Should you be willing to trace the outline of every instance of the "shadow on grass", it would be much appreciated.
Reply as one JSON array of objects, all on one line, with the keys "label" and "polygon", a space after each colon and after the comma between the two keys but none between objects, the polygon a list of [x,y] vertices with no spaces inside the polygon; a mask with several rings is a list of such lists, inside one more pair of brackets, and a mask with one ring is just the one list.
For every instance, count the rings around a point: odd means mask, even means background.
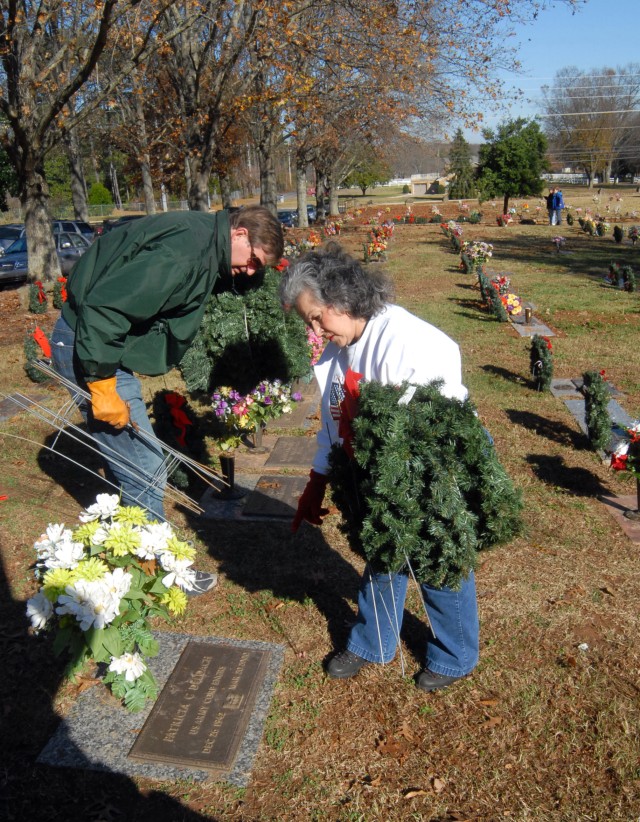
[{"label": "shadow on grass", "polygon": [[487,373],[501,378],[508,381],[521,385],[529,384],[530,386],[534,385],[520,375],[501,367],[488,364],[480,367],[481,369]]},{"label": "shadow on grass", "polygon": [[511,422],[544,437],[553,442],[570,447],[576,450],[584,450],[590,447],[585,435],[558,421],[550,420],[531,412],[512,409],[507,409],[506,413]]},{"label": "shadow on grass", "polygon": [[564,490],[577,496],[597,497],[611,494],[610,489],[603,485],[598,477],[587,469],[567,466],[562,457],[539,454],[530,454],[525,458],[540,480],[547,484]]},{"label": "shadow on grass", "polygon": [[[358,592],[361,584],[361,575],[349,561],[327,543],[320,529],[304,523],[296,535],[291,535],[289,523],[265,522],[256,527],[256,523],[222,522],[192,518],[191,524],[208,546],[208,553],[218,562],[218,570],[228,579],[252,594],[267,592],[276,598],[302,603],[310,599],[326,621],[327,629],[334,649],[343,650],[356,617]],[[423,664],[427,639],[427,626],[415,616],[405,611],[402,633],[418,666]],[[286,634],[282,626],[282,637],[296,653],[300,650]],[[262,608],[260,601],[256,596],[256,608]]]}]

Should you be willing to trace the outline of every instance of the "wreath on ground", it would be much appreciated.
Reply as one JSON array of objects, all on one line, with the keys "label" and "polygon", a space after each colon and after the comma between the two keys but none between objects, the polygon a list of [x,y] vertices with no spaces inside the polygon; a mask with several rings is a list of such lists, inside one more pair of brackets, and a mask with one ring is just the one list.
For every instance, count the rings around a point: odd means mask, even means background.
[{"label": "wreath on ground", "polygon": [[[205,465],[209,463],[209,456],[204,436],[197,416],[183,396],[177,392],[165,390],[157,393],[152,400],[152,412],[156,436],[168,446]],[[201,479],[185,465],[178,465],[171,475],[171,481],[177,487],[191,493],[204,490]]]},{"label": "wreath on ground", "polygon": [[[335,445],[330,454],[330,479],[333,499],[343,516],[342,528],[354,550],[363,556],[377,572],[398,572],[409,562],[418,581],[437,587],[459,587],[462,578],[477,566],[477,552],[512,539],[522,530],[521,497],[499,461],[490,439],[475,413],[471,402],[447,398],[440,393],[442,380],[422,386],[383,386],[377,383],[361,384],[357,416],[353,423],[354,460],[350,460],[343,446]],[[406,391],[415,391],[409,403],[403,401]]]}]

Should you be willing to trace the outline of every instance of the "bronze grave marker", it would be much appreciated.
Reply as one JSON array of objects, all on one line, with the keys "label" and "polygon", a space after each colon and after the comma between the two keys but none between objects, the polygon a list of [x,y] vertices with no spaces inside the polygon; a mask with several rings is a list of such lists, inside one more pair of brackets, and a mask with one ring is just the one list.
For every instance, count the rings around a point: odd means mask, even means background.
[{"label": "bronze grave marker", "polygon": [[317,449],[316,437],[293,437],[279,437],[269,457],[265,463],[265,468],[282,467],[305,469],[308,473]]},{"label": "bronze grave marker", "polygon": [[260,477],[255,488],[247,498],[242,512],[244,516],[258,516],[275,517],[292,519],[296,512],[299,498],[305,488],[308,478],[304,476],[283,475],[266,475]]},{"label": "bronze grave marker", "polygon": [[217,776],[224,776],[231,768],[246,729],[269,662],[269,651],[222,644],[215,645],[190,640],[185,647],[129,754],[131,759],[154,762],[162,762],[206,770]]}]

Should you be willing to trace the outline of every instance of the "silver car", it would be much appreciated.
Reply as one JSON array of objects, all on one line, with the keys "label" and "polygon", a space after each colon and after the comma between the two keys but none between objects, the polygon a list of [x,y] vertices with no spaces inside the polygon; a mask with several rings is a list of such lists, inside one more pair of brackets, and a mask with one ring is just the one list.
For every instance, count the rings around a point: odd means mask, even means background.
[{"label": "silver car", "polygon": [[[9,284],[22,284],[28,280],[28,260],[26,236],[22,236],[8,247],[4,255],[0,257],[0,287]],[[60,233],[54,235],[57,252],[62,272],[66,276],[71,270],[74,264],[92,244],[79,233]]]}]

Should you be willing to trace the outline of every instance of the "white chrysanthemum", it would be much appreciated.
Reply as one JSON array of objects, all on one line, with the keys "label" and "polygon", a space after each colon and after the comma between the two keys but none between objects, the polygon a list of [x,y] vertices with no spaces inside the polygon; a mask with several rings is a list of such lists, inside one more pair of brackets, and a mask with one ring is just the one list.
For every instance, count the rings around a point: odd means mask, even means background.
[{"label": "white chrysanthemum", "polygon": [[147,667],[139,653],[126,653],[119,657],[113,657],[108,669],[118,674],[124,673],[126,681],[133,682],[143,674]]},{"label": "white chrysanthemum", "polygon": [[26,608],[27,616],[30,620],[33,628],[38,631],[45,627],[53,612],[53,605],[40,590],[36,595],[28,600]]},{"label": "white chrysanthemum", "polygon": [[34,547],[38,553],[47,552],[53,548],[57,543],[70,540],[72,535],[71,530],[66,528],[64,524],[49,524],[44,534],[34,543]]},{"label": "white chrysanthemum", "polygon": [[121,568],[116,568],[111,572],[105,574],[103,578],[98,581],[103,586],[107,595],[117,602],[116,613],[119,607],[119,602],[128,592],[131,586],[132,579],[132,575]]},{"label": "white chrysanthemum", "polygon": [[113,516],[120,506],[120,500],[118,495],[112,494],[98,494],[96,498],[96,502],[80,514],[79,518],[81,522],[89,522],[98,519],[107,519]]},{"label": "white chrysanthemum", "polygon": [[58,600],[60,604],[56,609],[57,614],[72,614],[80,624],[81,630],[86,631],[93,627],[101,629],[112,622],[119,612],[120,600],[113,596],[106,581],[109,574],[99,580],[93,581],[79,580],[65,589],[66,593],[60,596]]},{"label": "white chrysanthemum", "polygon": [[140,529],[141,541],[141,545],[136,551],[136,555],[144,559],[152,559],[166,551],[169,540],[174,536],[172,526],[168,523],[164,522],[162,523],[152,523]]},{"label": "white chrysanthemum", "polygon": [[191,568],[193,561],[188,559],[177,559],[173,553],[169,552],[164,552],[159,558],[161,565],[168,573],[162,580],[163,584],[168,588],[175,584],[184,590],[192,590],[195,584],[195,570]]},{"label": "white chrysanthemum", "polygon": [[94,545],[102,545],[110,534],[108,528],[101,524],[96,530],[93,534],[91,538],[91,543]]},{"label": "white chrysanthemum", "polygon": [[640,434],[640,421],[635,421],[629,428],[628,430],[637,434]]},{"label": "white chrysanthemum", "polygon": [[73,569],[85,558],[84,547],[81,543],[70,541],[57,543],[50,551],[48,557],[43,555],[42,562],[46,568],[60,568]]}]

